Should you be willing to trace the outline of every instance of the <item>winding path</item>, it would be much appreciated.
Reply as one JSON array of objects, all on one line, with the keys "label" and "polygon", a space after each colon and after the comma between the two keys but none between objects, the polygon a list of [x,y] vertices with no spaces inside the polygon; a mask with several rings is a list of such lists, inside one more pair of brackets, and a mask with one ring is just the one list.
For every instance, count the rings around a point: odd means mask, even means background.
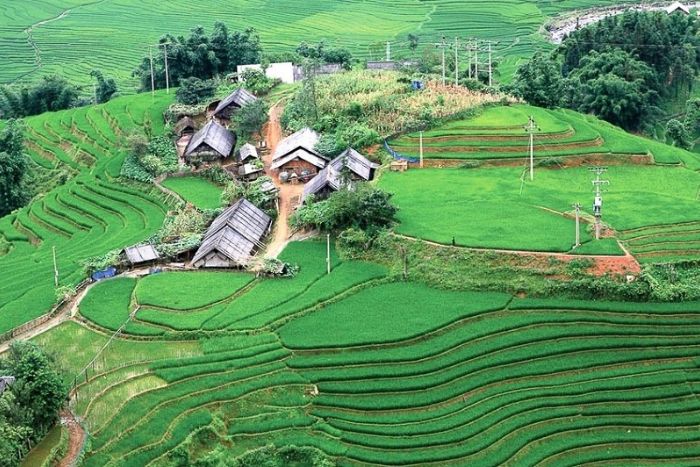
[{"label": "winding path", "polygon": [[268,150],[263,156],[264,169],[266,174],[272,178],[279,191],[279,205],[278,214],[272,234],[272,239],[265,252],[264,257],[276,258],[284,249],[290,240],[289,218],[303,191],[303,184],[294,184],[281,183],[277,174],[271,170],[272,160],[275,148],[282,138],[282,129],[280,123],[280,118],[283,108],[279,101],[270,108],[268,122],[265,128],[265,134]]}]

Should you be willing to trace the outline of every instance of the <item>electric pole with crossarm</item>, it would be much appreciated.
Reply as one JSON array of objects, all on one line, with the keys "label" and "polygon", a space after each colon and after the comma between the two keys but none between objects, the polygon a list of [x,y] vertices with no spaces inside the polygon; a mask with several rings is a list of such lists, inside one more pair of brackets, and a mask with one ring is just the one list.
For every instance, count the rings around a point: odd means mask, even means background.
[{"label": "electric pole with crossarm", "polygon": [[436,46],[437,47],[442,49],[442,84],[445,85],[446,83],[446,74],[445,53],[446,49],[448,46],[445,39],[445,36],[442,36],[442,38],[441,42],[435,44]]},{"label": "electric pole with crossarm", "polygon": [[581,204],[577,202],[572,205],[575,211],[575,242],[574,249],[580,246],[580,214]]},{"label": "electric pole with crossarm", "polygon": [[610,184],[609,180],[602,180],[601,175],[607,171],[607,167],[591,167],[589,170],[595,174],[595,178],[592,182],[595,192],[593,207],[593,211],[595,219],[595,236],[596,240],[600,240],[601,230],[602,208],[602,186]]},{"label": "electric pole with crossarm", "polygon": [[534,133],[539,130],[533,117],[529,116],[528,124],[525,126],[525,130],[529,135],[529,160],[530,166],[529,170],[530,176],[530,181],[534,180]]}]

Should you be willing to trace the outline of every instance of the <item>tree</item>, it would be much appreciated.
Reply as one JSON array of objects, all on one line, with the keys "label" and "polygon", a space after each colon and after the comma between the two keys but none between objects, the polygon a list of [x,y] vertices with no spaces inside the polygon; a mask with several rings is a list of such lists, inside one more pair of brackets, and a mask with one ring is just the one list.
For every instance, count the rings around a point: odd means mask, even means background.
[{"label": "tree", "polygon": [[652,69],[645,63],[635,58],[623,50],[615,50],[610,52],[600,53],[593,51],[581,59],[579,68],[572,72],[568,80],[571,93],[571,106],[579,111],[592,113],[610,122],[628,129],[639,129],[644,123],[648,122],[655,111],[659,95],[653,90],[656,86],[656,77]]},{"label": "tree", "polygon": [[268,119],[268,109],[264,102],[260,99],[257,100],[242,107],[234,116],[236,127],[240,134],[249,137],[261,133],[263,126]]},{"label": "tree", "polygon": [[538,51],[529,62],[519,67],[516,72],[513,87],[516,94],[531,104],[549,108],[556,107],[562,104],[562,95],[564,88],[564,83],[558,63],[549,57]]},{"label": "tree", "polygon": [[691,139],[686,128],[678,119],[672,119],[668,121],[666,128],[666,133],[669,138],[673,141],[673,145],[685,149],[690,149],[692,145]]},{"label": "tree", "polygon": [[31,86],[25,86],[18,89],[7,86],[0,87],[0,112],[3,118],[18,118],[31,115],[35,115],[45,112],[62,110],[75,106],[78,101],[78,92],[76,87],[67,82],[64,78],[57,75],[43,76],[40,81]]},{"label": "tree", "polygon": [[686,101],[686,112],[684,121],[684,125],[687,130],[691,135],[695,135],[700,129],[700,98],[696,98]]},{"label": "tree", "polygon": [[419,44],[419,36],[411,33],[409,33],[407,37],[408,45],[409,43],[409,48],[411,51],[412,57],[415,57],[415,54]]},{"label": "tree", "polygon": [[29,191],[26,185],[28,166],[28,160],[24,153],[23,142],[24,125],[22,121],[10,119],[0,135],[0,216],[3,216],[24,205],[29,200]]},{"label": "tree", "polygon": [[100,70],[94,68],[89,75],[96,79],[96,88],[95,95],[96,103],[103,103],[109,101],[117,91],[117,86],[115,80],[112,78],[105,78]]},{"label": "tree", "polygon": [[331,194],[327,200],[317,202],[312,199],[298,209],[292,217],[291,222],[294,227],[301,228],[311,227],[320,228],[327,231],[341,231],[351,227],[359,229],[373,235],[379,230],[393,224],[398,210],[391,202],[392,195],[370,185],[359,183],[345,186],[341,189]]},{"label": "tree", "polygon": [[216,90],[216,83],[212,80],[203,80],[195,77],[191,77],[181,80],[180,86],[176,92],[176,98],[179,103],[190,105],[195,105],[213,97]]}]

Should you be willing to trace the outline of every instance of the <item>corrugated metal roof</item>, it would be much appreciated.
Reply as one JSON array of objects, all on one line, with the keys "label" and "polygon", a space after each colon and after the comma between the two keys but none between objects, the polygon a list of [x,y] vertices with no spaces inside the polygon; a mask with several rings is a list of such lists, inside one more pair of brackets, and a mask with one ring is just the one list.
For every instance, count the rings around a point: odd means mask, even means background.
[{"label": "corrugated metal roof", "polygon": [[239,171],[238,172],[240,176],[246,176],[254,173],[261,172],[264,170],[262,168],[250,163],[249,164],[245,164],[239,167]]},{"label": "corrugated metal roof", "polygon": [[319,134],[307,127],[296,132],[280,141],[276,147],[273,156],[273,160],[275,160],[286,156],[297,149],[302,148],[306,149],[310,153],[320,156],[315,150],[315,147],[319,139]]},{"label": "corrugated metal roof", "polygon": [[212,120],[207,123],[203,128],[193,135],[185,151],[185,156],[189,156],[195,150],[203,144],[206,144],[218,153],[224,158],[230,156],[235,144],[236,138],[234,134],[221,125]]},{"label": "corrugated metal roof", "polygon": [[301,198],[302,202],[307,196],[317,193],[327,186],[337,191],[342,186],[340,175],[344,166],[348,167],[349,170],[359,177],[367,181],[371,180],[373,176],[373,170],[379,167],[379,165],[371,162],[352,148],[349,148],[334,159],[310,181],[305,185]]},{"label": "corrugated metal roof", "polygon": [[0,376],[0,395],[4,392],[6,388],[12,385],[15,381],[15,377],[13,376]]},{"label": "corrugated metal roof", "polygon": [[261,210],[247,200],[242,198],[224,211],[221,215],[216,218],[205,234],[203,242],[193,258],[193,263],[198,261],[211,252],[217,251],[224,255],[232,261],[240,265],[246,265],[253,250],[260,242],[265,235],[272,219]]},{"label": "corrugated metal roof", "polygon": [[270,169],[277,169],[296,158],[302,159],[322,169],[327,165],[328,161],[316,153],[314,152],[310,152],[305,148],[302,147],[295,150],[283,157],[274,161]]},{"label": "corrugated metal roof", "polygon": [[135,264],[156,260],[159,258],[159,254],[151,244],[147,244],[145,245],[140,245],[129,247],[124,250],[127,258],[130,263]]},{"label": "corrugated metal roof", "polygon": [[246,90],[242,88],[238,88],[221,101],[217,106],[213,113],[215,115],[219,114],[223,110],[232,104],[238,107],[242,107],[251,103],[257,100],[255,96]]},{"label": "corrugated metal roof", "polygon": [[240,147],[238,160],[241,162],[245,162],[249,158],[259,159],[259,155],[254,145],[247,143]]},{"label": "corrugated metal roof", "polygon": [[351,171],[359,177],[367,181],[371,180],[373,176],[373,170],[379,167],[379,165],[368,160],[368,159],[352,148],[348,148],[337,157],[330,162],[329,166],[333,167],[337,172],[341,171],[343,166],[347,166]]}]

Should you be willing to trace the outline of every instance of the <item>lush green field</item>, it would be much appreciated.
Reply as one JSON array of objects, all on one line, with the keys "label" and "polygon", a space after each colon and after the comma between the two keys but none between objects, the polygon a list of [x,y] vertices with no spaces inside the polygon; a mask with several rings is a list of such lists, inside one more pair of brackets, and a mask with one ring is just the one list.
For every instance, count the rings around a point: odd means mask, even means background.
[{"label": "lush green field", "polygon": [[384,57],[385,41],[393,41],[393,54],[410,54],[406,37],[408,33],[417,33],[421,38],[421,47],[434,48],[433,43],[446,34],[451,41],[454,35],[476,37],[498,41],[495,50],[501,64],[501,75],[505,80],[510,77],[518,61],[531,55],[535,49],[549,46],[538,31],[548,18],[563,11],[616,3],[609,0],[566,0],[559,2],[509,0],[495,3],[483,1],[457,2],[446,0],[422,1],[418,0],[343,2],[285,0],[281,2],[212,1],[204,8],[192,8],[192,4],[178,0],[165,3],[154,1],[93,2],[88,0],[47,0],[26,6],[6,5],[0,30],[0,53],[5,59],[0,75],[0,82],[6,83],[38,76],[43,73],[60,73],[75,81],[84,83],[90,80],[89,72],[96,67],[117,78],[122,86],[134,88],[135,83],[130,73],[148,52],[147,47],[165,33],[181,34],[198,25],[211,29],[215,19],[223,21],[232,29],[256,28],[267,51],[293,50],[301,41],[313,42],[325,39],[330,45],[348,47],[358,56],[377,59]]},{"label": "lush green field", "polygon": [[117,180],[125,154],[119,139],[124,133],[140,127],[149,120],[155,134],[164,132],[162,113],[173,97],[157,92],[155,99],[148,94],[118,98],[103,105],[79,108],[27,118],[27,152],[35,163],[44,167],[69,170],[73,176],[67,183],[36,199],[26,207],[0,220],[0,270],[12,272],[0,286],[0,332],[4,332],[48,311],[55,300],[52,251],[55,247],[59,276],[59,285],[75,285],[85,277],[80,262],[86,258],[135,244],[152,234],[161,226],[167,209],[159,192],[149,188],[132,186]]},{"label": "lush green field", "polygon": [[[571,249],[574,232],[574,220],[559,213],[570,213],[573,202],[581,202],[584,213],[591,214],[592,204],[591,173],[585,168],[557,169],[536,169],[534,182],[521,182],[521,170],[513,168],[485,168],[481,169],[436,169],[410,170],[404,174],[386,173],[380,181],[380,186],[395,194],[394,200],[400,208],[398,232],[450,245],[453,238],[458,245],[473,247],[519,249],[541,251],[567,251]],[[627,241],[634,254],[643,251],[638,246],[654,239],[641,234],[650,233],[659,239],[668,238],[669,230],[684,228],[688,230],[673,250],[687,257],[697,257],[690,247],[700,241],[696,225],[700,219],[697,209],[697,192],[700,185],[700,174],[682,167],[628,166],[611,166],[605,176],[611,183],[606,189],[602,220],[621,233],[621,238]],[[597,249],[594,243],[586,243],[586,253],[611,254],[609,242]],[[592,238],[583,223],[582,238],[587,242]],[[654,230],[660,223],[668,227]]]},{"label": "lush green field", "polygon": [[186,201],[201,209],[215,209],[221,206],[221,196],[222,188],[211,182],[201,177],[192,176],[186,177],[172,177],[165,180],[162,185],[178,194]]},{"label": "lush green field", "polygon": [[[258,304],[259,310],[276,310],[280,313],[242,330],[185,340],[192,334],[171,330],[169,341],[116,339],[98,360],[95,370],[81,379],[74,410],[84,417],[93,437],[84,465],[170,465],[173,453],[190,464],[223,441],[230,457],[269,443],[317,446],[341,463],[475,465],[573,465],[583,461],[631,464],[646,462],[694,464],[700,456],[700,440],[695,433],[700,407],[695,394],[700,387],[696,362],[700,354],[700,323],[695,304],[639,304],[548,299],[512,299],[506,294],[442,291],[406,282],[384,283],[369,264],[334,261],[333,273],[324,275],[323,243],[293,243],[284,257],[299,261],[301,271],[295,279],[265,279],[253,287],[271,284],[268,293],[232,295],[229,303]],[[69,382],[105,342],[107,336],[69,321],[36,339],[65,364]],[[196,309],[161,315],[163,326],[200,310]],[[158,279],[161,290],[169,280],[178,285],[184,280],[172,273],[145,279]],[[120,294],[94,288],[91,292],[104,300]],[[129,286],[120,295],[131,298]]]},{"label": "lush green field", "polygon": [[[423,132],[424,159],[462,159],[485,160],[522,158],[524,166],[529,153],[529,137],[525,129],[531,115],[538,126],[535,135],[535,158],[579,156],[640,156],[651,155],[657,164],[683,164],[695,170],[700,168],[700,159],[692,153],[644,138],[632,135],[592,116],[587,116],[563,109],[549,110],[526,105],[488,107],[479,115],[472,119],[452,121],[440,126]],[[419,132],[404,135],[390,142],[393,149],[409,157],[419,157]]]}]

